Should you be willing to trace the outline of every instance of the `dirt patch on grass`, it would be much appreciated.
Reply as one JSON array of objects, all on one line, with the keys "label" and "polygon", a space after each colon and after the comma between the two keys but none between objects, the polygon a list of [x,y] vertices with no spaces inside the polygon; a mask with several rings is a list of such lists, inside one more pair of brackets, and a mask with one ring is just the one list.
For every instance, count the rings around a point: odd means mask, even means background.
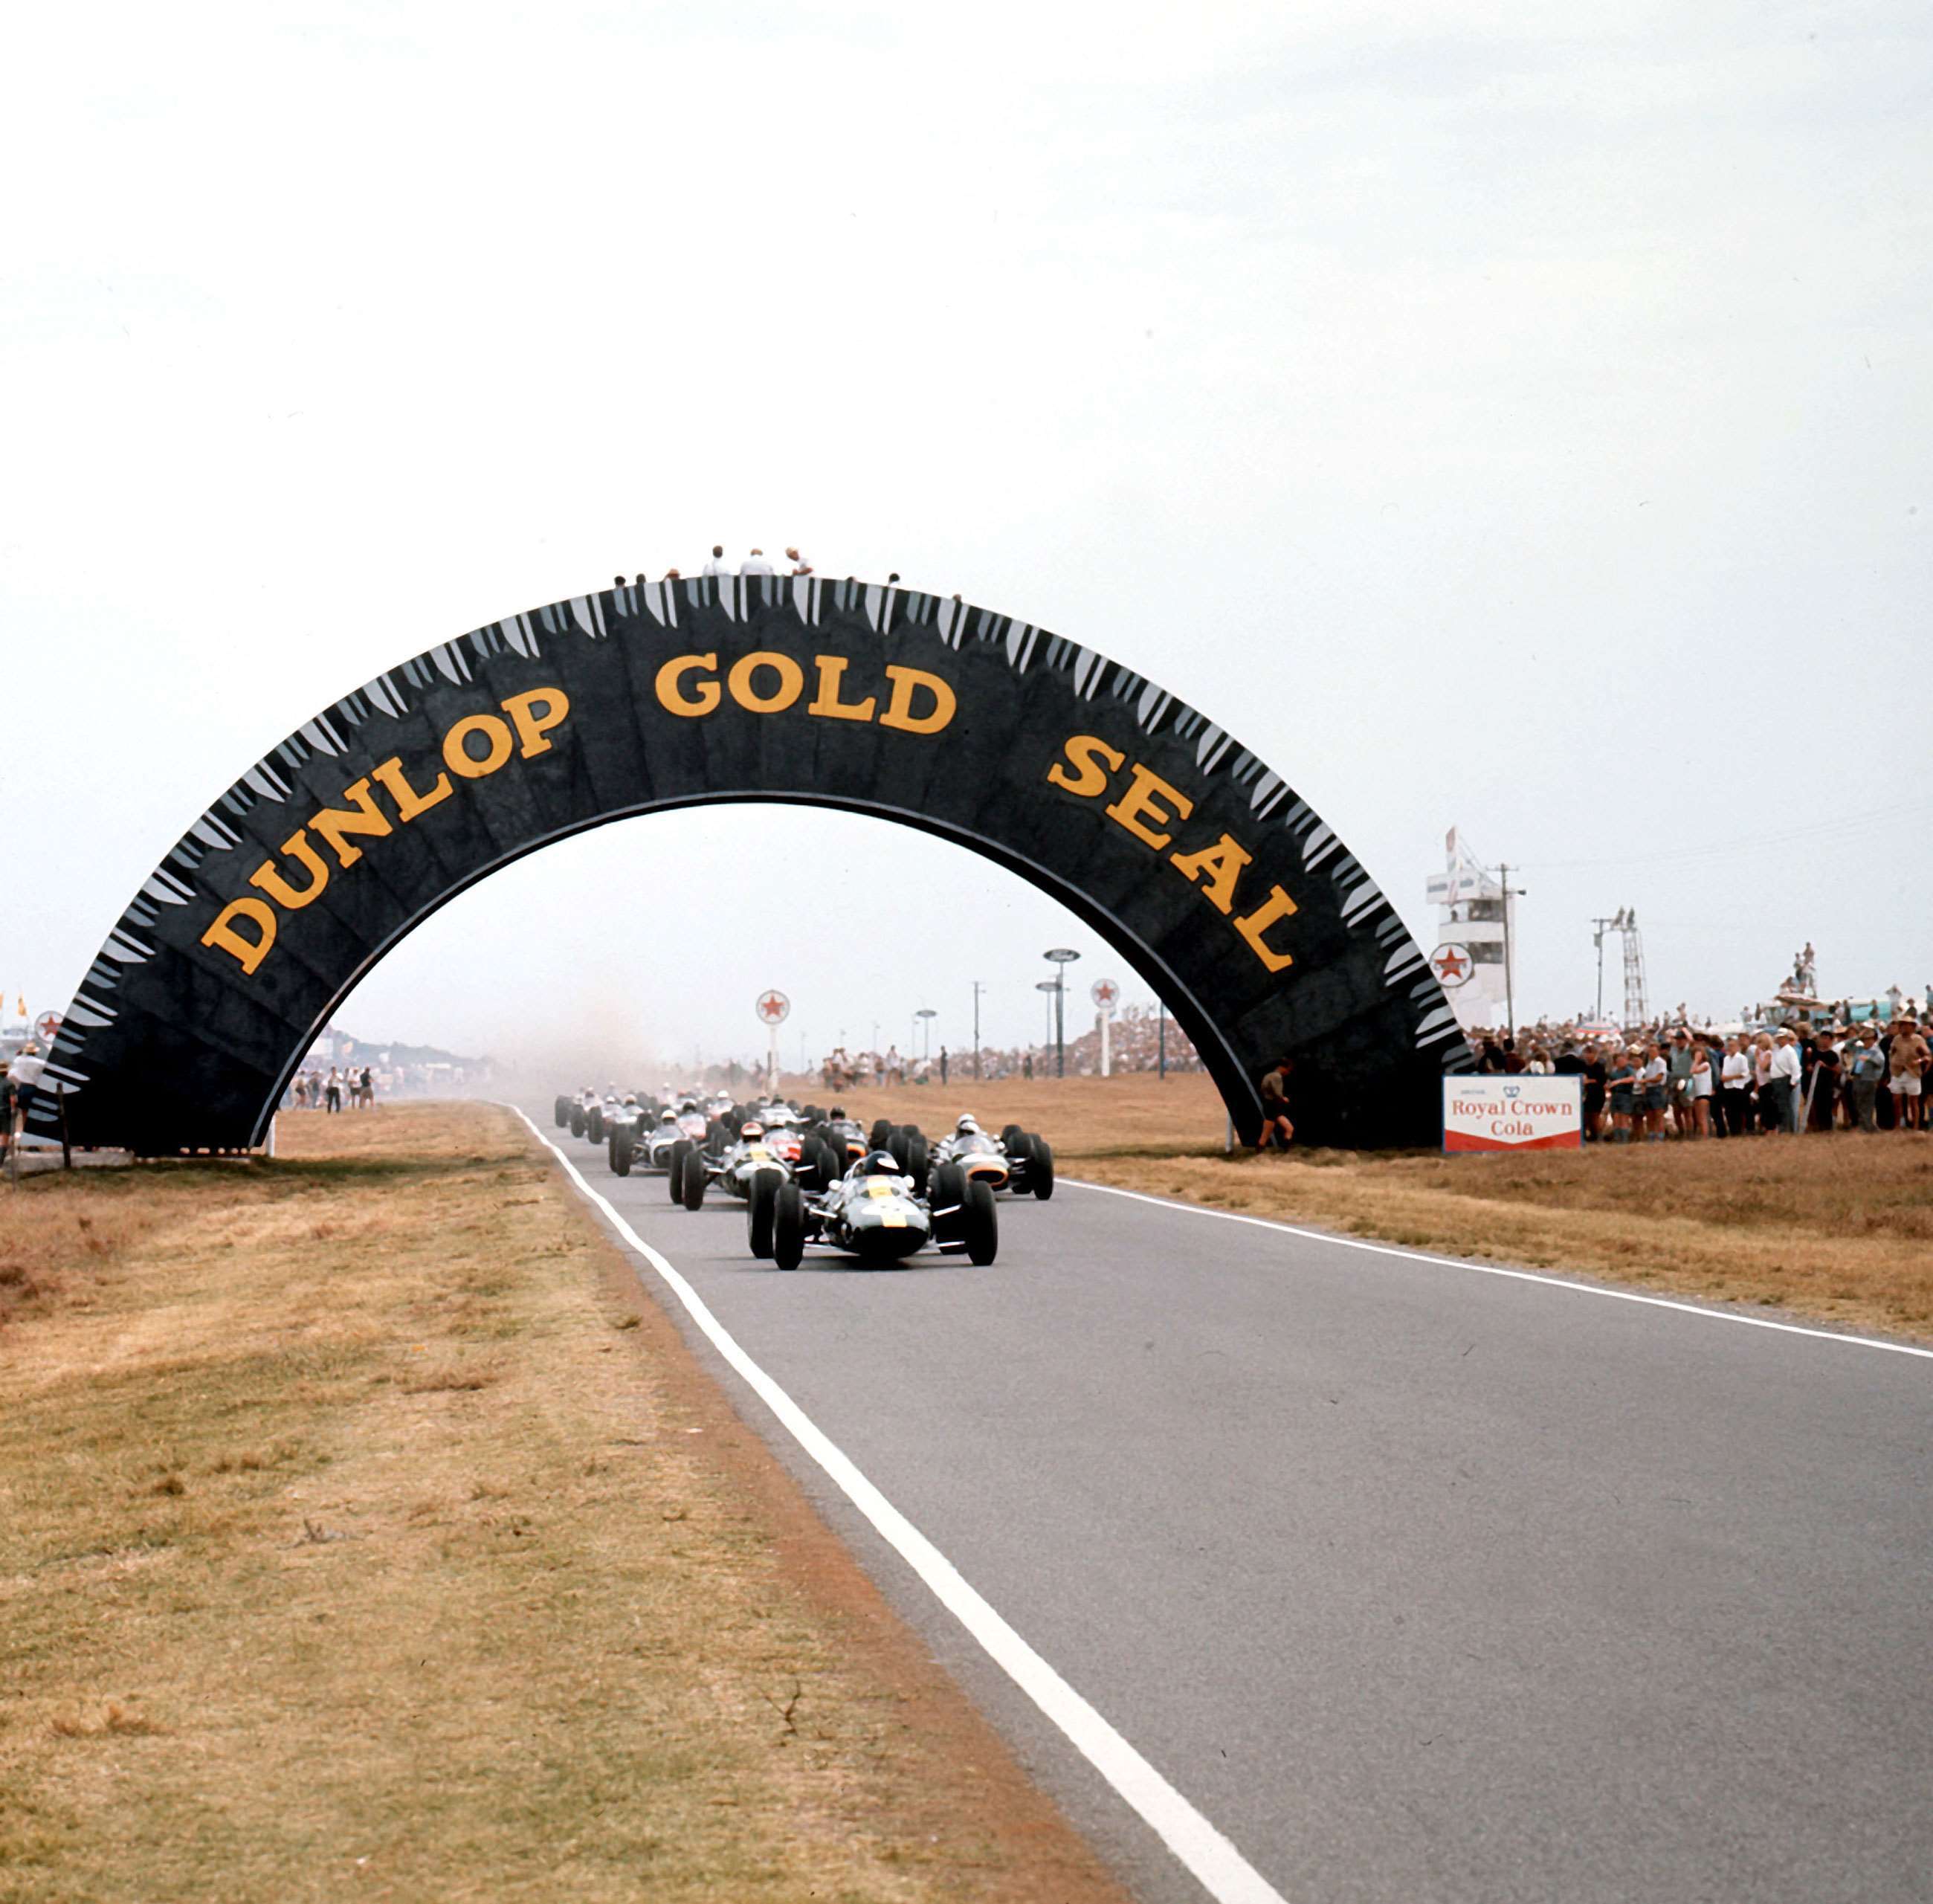
[{"label": "dirt patch on grass", "polygon": [[280,1160],[34,1180],[0,1210],[0,1261],[18,1266],[0,1347],[0,1603],[9,1667],[0,1689],[0,1899],[389,1898],[1117,1899],[1116,1888],[825,1530],[516,1123],[487,1107],[410,1106],[362,1117],[284,1119]]},{"label": "dirt patch on grass", "polygon": [[1852,1133],[1589,1148],[1585,1152],[1450,1157],[1432,1152],[1369,1156],[1340,1152],[1223,1155],[1224,1108],[1205,1077],[1183,1073],[1162,1082],[1145,1076],[1036,1081],[849,1093],[843,1100],[854,1115],[918,1122],[931,1134],[968,1109],[996,1129],[1011,1120],[1048,1136],[1063,1171],[1123,1188],[1459,1256],[1577,1272],[1643,1289],[1764,1309],[1863,1330],[1933,1341],[1933,1135]]}]

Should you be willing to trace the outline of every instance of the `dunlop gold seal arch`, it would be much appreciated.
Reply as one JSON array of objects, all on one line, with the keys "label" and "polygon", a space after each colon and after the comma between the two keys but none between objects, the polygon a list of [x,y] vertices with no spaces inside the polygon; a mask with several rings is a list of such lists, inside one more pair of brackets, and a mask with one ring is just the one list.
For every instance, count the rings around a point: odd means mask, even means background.
[{"label": "dunlop gold seal arch", "polygon": [[1423,957],[1370,876],[1285,779],[1171,693],[1094,651],[1015,617],[895,586],[813,578],[696,578],[576,597],[493,622],[389,669],[305,723],[218,796],[143,882],[86,974],[50,1054],[76,1141],[155,1153],[259,1145],[293,1071],[341,1000],[388,950],[447,900],[525,853],[606,822],[710,802],[766,800],[833,806],[900,823],[976,850],[1068,905],[1142,975],[1196,1044],[1244,1135],[1259,1125],[1256,1079],[1281,1055],[1296,1060],[1298,1132],[1312,1142],[1376,1145],[1435,1144],[1442,1075],[1469,1062],[1453,1013]]}]

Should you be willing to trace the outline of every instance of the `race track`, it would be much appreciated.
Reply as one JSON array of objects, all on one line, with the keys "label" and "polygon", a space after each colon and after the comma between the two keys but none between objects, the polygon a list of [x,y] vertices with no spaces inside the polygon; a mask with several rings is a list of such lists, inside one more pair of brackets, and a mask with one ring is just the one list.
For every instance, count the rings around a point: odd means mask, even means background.
[{"label": "race track", "polygon": [[[742,1205],[716,1196],[695,1214],[672,1207],[661,1176],[612,1177],[601,1152],[551,1128],[547,1102],[528,1113],[636,1233],[681,1272],[720,1325],[1036,1650],[1234,1845],[1271,1893],[1306,1900],[1895,1899],[1932,1897],[1933,1360],[1353,1247],[1066,1184],[1050,1205],[1003,1203],[997,1264],[930,1257],[882,1273],[813,1254],[791,1276],[749,1258]],[[641,1258],[643,1277],[865,1565],[1140,1898],[1179,1901],[1211,1895],[988,1656],[777,1421]]]}]

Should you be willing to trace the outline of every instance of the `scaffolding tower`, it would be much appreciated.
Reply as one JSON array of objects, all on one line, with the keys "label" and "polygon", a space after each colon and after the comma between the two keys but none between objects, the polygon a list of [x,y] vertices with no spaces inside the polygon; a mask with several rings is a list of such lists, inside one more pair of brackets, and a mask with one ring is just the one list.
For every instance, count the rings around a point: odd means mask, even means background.
[{"label": "scaffolding tower", "polygon": [[1602,1012],[1604,939],[1607,931],[1620,934],[1623,950],[1625,997],[1623,1023],[1627,1030],[1637,1029],[1649,1021],[1641,934],[1637,925],[1634,908],[1622,907],[1613,917],[1594,919],[1594,943],[1598,953],[1598,1012]]}]

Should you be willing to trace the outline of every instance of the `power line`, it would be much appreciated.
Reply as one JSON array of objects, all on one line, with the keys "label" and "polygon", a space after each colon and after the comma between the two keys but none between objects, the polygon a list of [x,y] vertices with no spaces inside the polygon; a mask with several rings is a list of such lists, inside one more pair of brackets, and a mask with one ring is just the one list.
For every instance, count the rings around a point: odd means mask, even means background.
[{"label": "power line", "polygon": [[1519,870],[1538,872],[1640,865],[1681,865],[1733,853],[1778,849],[1800,844],[1823,844],[1832,838],[1883,823],[1933,813],[1933,802],[1921,801],[1901,804],[1796,827],[1702,846],[1664,848],[1638,854],[1578,860],[1523,862]]}]

